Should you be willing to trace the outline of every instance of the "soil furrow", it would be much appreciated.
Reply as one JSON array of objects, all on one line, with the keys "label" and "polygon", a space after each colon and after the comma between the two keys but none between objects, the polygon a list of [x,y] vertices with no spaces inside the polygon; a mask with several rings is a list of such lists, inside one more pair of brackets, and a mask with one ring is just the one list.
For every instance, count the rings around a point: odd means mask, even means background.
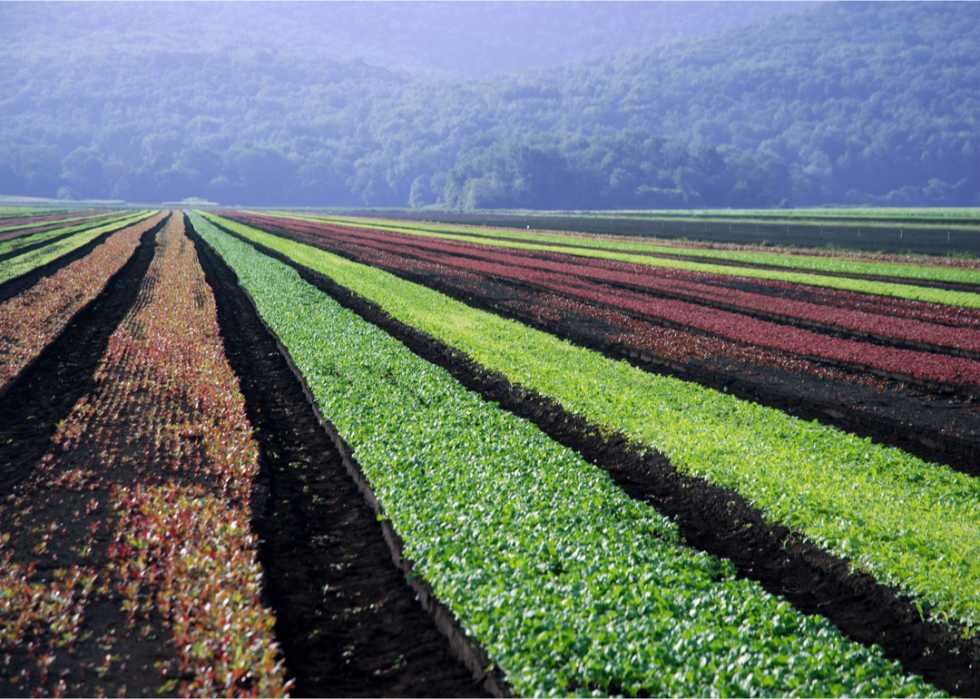
[{"label": "soil furrow", "polygon": [[5,492],[25,478],[48,449],[59,422],[70,414],[76,402],[94,387],[93,375],[105,351],[110,337],[136,300],[142,280],[153,258],[156,234],[166,222],[165,218],[142,236],[140,247],[93,301],[80,310],[57,339],[45,348],[32,364],[10,383],[0,400],[0,478]]},{"label": "soil furrow", "polygon": [[[56,273],[73,262],[86,256],[114,234],[130,225],[138,225],[138,221],[136,224],[130,224],[110,230],[77,249],[68,253],[25,274],[0,284],[0,303],[3,303],[35,285],[41,279]],[[153,230],[162,228],[162,223]]]},{"label": "soil furrow", "polygon": [[486,371],[463,354],[387,315],[377,306],[326,277],[258,244],[254,247],[296,268],[304,279],[334,297],[338,302],[390,333],[422,357],[447,370],[466,387],[535,424],[556,441],[575,450],[604,470],[633,498],[650,503],[662,513],[677,520],[684,540],[692,547],[733,561],[742,576],[758,581],[768,592],[784,597],[805,614],[820,613],[856,642],[881,645],[886,655],[941,689],[960,696],[977,696],[980,691],[980,676],[973,670],[980,662],[980,640],[962,638],[962,629],[933,620],[923,620],[915,604],[896,588],[876,582],[872,576],[852,571],[847,561],[832,555],[784,527],[768,523],[760,511],[739,494],[678,473],[663,455],[639,452],[620,437],[601,438],[602,429],[570,413],[548,399],[511,385],[506,377]]},{"label": "soil furrow", "polygon": [[253,492],[253,527],[260,540],[260,553],[267,595],[277,615],[276,633],[298,696],[485,696],[470,671],[452,656],[449,642],[416,599],[416,591],[407,584],[403,571],[394,565],[383,527],[347,472],[343,456],[327,436],[273,335],[264,326],[233,273],[188,225],[208,282],[214,291],[226,355],[239,378],[249,420],[254,425],[261,452],[261,472]]}]

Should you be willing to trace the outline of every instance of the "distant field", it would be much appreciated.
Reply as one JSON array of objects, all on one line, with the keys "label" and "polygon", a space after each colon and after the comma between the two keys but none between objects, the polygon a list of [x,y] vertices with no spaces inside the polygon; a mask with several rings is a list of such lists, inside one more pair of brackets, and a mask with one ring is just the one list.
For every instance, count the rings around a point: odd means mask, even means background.
[{"label": "distant field", "polygon": [[980,255],[980,208],[929,208],[887,209],[857,207],[818,209],[606,211],[464,211],[392,209],[350,209],[306,210],[312,213],[322,213],[407,220],[580,232],[607,235],[659,237],[718,243],[819,248],[834,247],[859,250],[946,256]]}]

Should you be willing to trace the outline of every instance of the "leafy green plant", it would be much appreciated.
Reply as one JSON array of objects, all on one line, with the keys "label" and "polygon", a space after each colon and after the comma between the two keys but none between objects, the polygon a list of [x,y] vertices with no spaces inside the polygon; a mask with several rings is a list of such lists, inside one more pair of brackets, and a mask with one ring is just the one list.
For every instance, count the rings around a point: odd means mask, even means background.
[{"label": "leafy green plant", "polygon": [[[980,284],[980,273],[971,270],[864,262],[835,258],[676,247],[534,233],[524,233],[510,229],[463,229],[433,224],[383,223],[362,219],[314,217],[298,215],[283,216],[304,220],[330,221],[378,230],[386,230],[522,250],[554,252],[690,271],[775,280],[877,294],[922,301],[980,308],[980,295],[968,292],[954,291],[896,283],[828,276],[798,270],[883,276]],[[727,266],[721,263],[728,260],[790,268],[786,271]],[[720,264],[655,257],[643,253],[686,255],[712,260],[719,260]]]},{"label": "leafy green plant", "polygon": [[[541,433],[536,427],[469,392],[443,370],[425,362],[397,341],[300,279],[295,270],[264,255],[192,213],[195,228],[231,266],[304,375],[320,407],[349,444],[419,571],[506,673],[517,693],[548,695],[642,694],[663,695],[902,694],[934,691],[916,678],[902,678],[899,666],[883,660],[878,652],[847,641],[825,619],[804,616],[751,582],[735,578],[730,563],[677,546],[676,526],[646,505],[630,499],[601,471]],[[472,323],[467,312],[451,312],[446,322]]]},{"label": "leafy green plant", "polygon": [[553,399],[573,413],[667,455],[678,469],[738,491],[764,510],[771,520],[787,525],[884,582],[897,585],[929,605],[936,616],[959,620],[971,627],[980,622],[980,481],[942,466],[927,463],[899,449],[883,447],[817,422],[812,423],[700,386],[642,371],[512,321],[470,308],[439,293],[366,266],[223,219],[221,224],[327,275],[348,288],[376,302],[392,316],[439,339],[516,383]]}]

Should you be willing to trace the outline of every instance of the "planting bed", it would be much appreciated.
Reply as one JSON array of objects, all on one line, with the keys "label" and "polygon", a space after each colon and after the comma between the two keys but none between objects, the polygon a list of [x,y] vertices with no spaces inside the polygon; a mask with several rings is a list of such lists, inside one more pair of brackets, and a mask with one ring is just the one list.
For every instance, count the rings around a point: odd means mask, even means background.
[{"label": "planting bed", "polygon": [[49,276],[41,278],[24,292],[0,305],[0,396],[12,378],[34,359],[62,331],[73,316],[103,290],[111,277],[118,272],[134,253],[143,234],[162,220],[162,214],[112,234],[103,244],[97,244],[91,253],[67,264],[61,259],[63,267]]},{"label": "planting bed", "polygon": [[52,220],[12,227],[6,227],[0,228],[0,243],[22,238],[60,229],[67,226],[84,222],[94,225],[101,221],[110,219],[115,215],[111,213],[99,213],[99,214]]},{"label": "planting bed", "polygon": [[[0,687],[4,695],[399,695],[574,694],[919,695],[980,693],[980,614],[979,487],[980,307],[969,265],[928,268],[864,258],[789,261],[764,250],[643,250],[643,243],[516,232],[344,222],[237,212],[229,215],[76,212],[47,220],[19,215],[0,229],[0,383]],[[787,414],[843,427],[889,448]]]},{"label": "planting bed", "polygon": [[345,469],[342,458],[319,423],[299,383],[231,271],[195,236],[209,284],[215,289],[218,313],[229,361],[240,378],[249,419],[255,426],[263,464],[253,502],[253,524],[260,541],[260,559],[266,571],[267,593],[274,601],[278,620],[276,629],[298,696],[484,696],[468,670],[450,654],[448,642],[415,599],[401,572],[394,565],[379,522]]},{"label": "planting bed", "polygon": [[[909,460],[898,452],[872,449],[849,438],[842,440],[823,429],[804,427],[803,423],[784,422],[777,414],[736,405],[727,399],[684,389],[677,385],[672,391],[679,391],[676,401],[695,401],[695,406],[704,402],[703,410],[710,412],[721,411],[717,417],[722,419],[717,427],[733,434],[720,439],[717,448],[713,444],[723,433],[708,439],[712,446],[697,443],[697,434],[705,434],[701,429],[715,430],[710,419],[695,433],[690,433],[696,440],[693,444],[680,434],[691,427],[683,427],[676,435],[677,443],[668,433],[654,439],[666,439],[671,451],[682,448],[698,459],[709,458],[703,467],[713,472],[712,479],[722,479],[715,482],[743,483],[749,487],[749,491],[764,497],[763,503],[772,496],[765,494],[769,484],[765,480],[758,484],[762,489],[753,484],[753,465],[726,464],[727,459],[748,457],[748,461],[753,464],[759,461],[759,454],[751,454],[751,445],[755,444],[762,455],[776,449],[785,453],[778,453],[779,462],[788,457],[785,474],[790,477],[786,484],[795,479],[805,490],[795,490],[797,486],[790,486],[795,495],[787,495],[790,499],[785,502],[778,497],[765,506],[767,516],[788,517],[787,522],[796,521],[806,529],[814,527],[812,535],[820,528],[825,532],[816,539],[849,558],[859,558],[861,567],[867,566],[883,579],[899,581],[902,586],[910,585],[916,588],[921,584],[928,586],[938,581],[935,575],[945,576],[948,583],[940,583],[932,593],[923,592],[928,598],[936,601],[947,594],[945,585],[952,584],[955,588],[958,562],[941,563],[934,573],[923,573],[916,583],[910,582],[920,574],[910,572],[917,564],[900,573],[908,564],[902,562],[897,568],[888,562],[883,569],[879,567],[890,554],[878,555],[897,544],[902,548],[907,546],[904,540],[908,533],[898,537],[889,533],[889,528],[910,533],[914,530],[905,529],[912,521],[921,521],[923,525],[937,516],[949,520],[926,534],[923,529],[922,536],[943,538],[959,529],[966,538],[957,544],[939,544],[938,538],[912,557],[919,556],[923,565],[931,568],[937,564],[928,561],[934,551],[967,551],[973,536],[969,532],[976,528],[975,496],[966,493],[976,491],[976,485],[968,479],[952,477],[947,471]],[[302,264],[326,271],[344,284],[349,284],[376,299],[382,299],[386,309],[401,319],[412,318],[411,323],[441,337],[452,338],[452,345],[468,353],[475,351],[481,362],[489,362],[491,366],[511,367],[507,372],[508,377],[520,376],[519,383],[532,379],[531,388],[539,381],[549,386],[548,391],[557,391],[554,395],[563,395],[563,405],[575,405],[575,412],[582,410],[588,415],[593,403],[598,411],[595,415],[603,432],[619,419],[628,420],[622,425],[637,423],[634,429],[647,431],[648,437],[632,437],[643,442],[657,434],[658,419],[669,424],[681,417],[670,412],[673,408],[666,409],[661,417],[644,427],[644,411],[655,408],[655,404],[631,406],[639,396],[627,395],[620,396],[619,391],[631,391],[630,386],[648,386],[653,395],[673,384],[646,380],[610,365],[608,369],[596,367],[597,375],[591,379],[587,367],[596,359],[572,359],[577,353],[562,348],[543,337],[539,340],[532,334],[469,311],[465,307],[449,303],[410,285],[393,282],[390,277],[369,272],[366,268],[342,263],[335,258],[314,254],[274,237],[250,232],[246,229],[240,229],[249,237],[279,250],[286,251]],[[873,493],[879,488],[884,488],[880,496],[871,495],[859,500],[849,499],[844,492],[834,494],[839,479],[850,479],[865,481],[864,493]],[[782,447],[764,432],[768,423],[772,423],[771,430],[800,432],[799,441]],[[955,615],[963,614],[967,624],[974,613],[961,606],[961,602],[970,605],[972,597],[965,589],[959,603],[949,598],[947,609],[952,612],[954,608],[961,609]],[[809,476],[825,482],[806,495],[806,480]],[[592,382],[604,387],[600,392],[582,393],[581,387]],[[828,501],[817,504],[823,495],[845,496],[837,505]],[[904,464],[894,475],[878,470],[888,462],[888,470],[896,467],[896,459]],[[855,471],[842,466],[855,458],[873,459],[861,467],[859,461],[854,461]],[[833,467],[829,471],[809,468],[809,461],[813,460]],[[744,416],[736,418],[733,413],[731,425],[724,422],[729,418],[724,414],[734,409],[738,413],[745,412]],[[880,522],[872,526],[863,524],[862,517],[882,518]],[[968,573],[964,567],[962,583],[967,586],[967,579],[974,580],[976,571]],[[911,496],[909,503],[895,508],[890,502],[897,497],[901,501]],[[814,505],[797,505],[795,499],[800,496],[812,501]],[[735,449],[741,456],[723,456],[720,462],[713,454],[724,455]],[[698,419],[683,417],[680,422],[695,425]],[[962,520],[948,508],[952,506],[964,514]],[[791,450],[805,447],[797,457],[791,456]],[[808,476],[793,464],[806,465]],[[830,534],[832,530],[843,532],[845,528],[853,534]],[[908,483],[899,474],[905,469],[912,469],[907,471]],[[825,507],[831,520],[826,522],[822,513]],[[909,489],[909,483],[922,483],[922,487],[912,486],[913,494]],[[879,463],[870,471],[866,470],[868,463]],[[548,366],[563,366],[557,373]],[[857,542],[870,534],[865,545]],[[905,525],[898,522],[903,518],[911,518]],[[922,506],[920,515],[912,513]],[[863,511],[859,516],[851,507]],[[955,627],[950,639],[956,638]],[[561,358],[565,354],[569,355],[568,361]],[[828,456],[836,451],[840,452],[834,457]],[[808,507],[817,508],[807,514]],[[717,408],[708,406],[717,401]],[[776,493],[784,486],[776,486]],[[844,525],[852,517],[852,524]],[[849,539],[855,534],[859,540]],[[758,428],[753,426],[752,422],[758,422]],[[744,474],[735,477],[735,471]],[[917,499],[923,502],[912,505]],[[948,603],[942,601],[940,608]],[[867,451],[864,457],[858,455]],[[959,489],[959,495],[952,492]],[[682,443],[690,446],[679,447]]]},{"label": "planting bed", "polygon": [[[889,669],[870,657],[858,662],[856,651],[819,619],[805,620],[751,583],[738,582],[722,562],[675,546],[675,527],[638,502],[631,505],[598,471],[513,416],[475,397],[374,327],[343,311],[275,264],[197,218],[198,231],[245,277],[243,282],[308,379],[323,411],[352,445],[385,510],[406,541],[406,550],[471,635],[482,643],[520,693],[607,693],[699,694],[705,691],[785,693],[792,687],[805,694],[885,692],[924,691],[908,685],[876,689],[862,682],[892,682]],[[812,657],[810,671],[804,679],[792,662],[808,646]]]},{"label": "planting bed", "polygon": [[[220,290],[214,299],[196,262],[197,248],[182,237],[183,217],[176,213],[165,228],[144,225],[140,246],[103,289],[11,384],[0,400],[5,472],[0,501],[0,555],[4,563],[4,603],[0,610],[0,686],[4,695],[96,695],[279,694],[291,677],[300,695],[484,696],[470,672],[450,654],[449,645],[393,563],[378,521],[351,480],[276,345],[229,274],[204,248],[208,280]],[[241,387],[248,406],[235,396],[238,382],[222,362],[226,351],[233,369],[248,377]],[[285,667],[270,634],[276,622],[275,637],[289,654]],[[112,238],[92,254],[111,253]]]},{"label": "planting bed", "polygon": [[[863,366],[752,343],[735,316],[732,324],[742,340],[704,331],[653,314],[635,311],[635,304],[597,303],[594,294],[584,294],[574,279],[564,278],[560,292],[530,279],[534,270],[526,272],[517,264],[485,272],[486,263],[469,264],[481,251],[468,245],[470,260],[460,255],[427,257],[428,250],[416,246],[397,245],[398,240],[378,242],[374,232],[353,232],[332,227],[300,231],[268,216],[261,222],[269,230],[390,271],[492,312],[504,314],[617,358],[624,357],[648,369],[706,385],[810,419],[817,419],[907,450],[923,458],[975,474],[980,463],[980,404],[970,397],[978,389],[974,383],[938,385],[916,380],[907,371],[866,373]],[[762,287],[772,292],[818,295],[824,305],[839,300],[878,310],[883,306],[905,321],[927,317],[931,328],[971,328],[980,318],[975,310],[774,282],[780,287]],[[849,341],[860,352],[900,351]],[[922,355],[933,362],[969,361],[940,354]],[[715,283],[749,284],[746,280],[708,279]],[[812,334],[819,340],[838,341],[836,337]],[[769,324],[777,330],[797,331],[790,327]]]}]

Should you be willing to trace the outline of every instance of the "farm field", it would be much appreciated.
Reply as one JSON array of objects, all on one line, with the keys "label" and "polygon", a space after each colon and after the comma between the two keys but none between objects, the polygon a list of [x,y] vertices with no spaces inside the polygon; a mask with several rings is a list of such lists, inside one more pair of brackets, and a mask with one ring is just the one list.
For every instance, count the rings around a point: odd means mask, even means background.
[{"label": "farm field", "polygon": [[976,695],[980,612],[980,467],[980,273],[974,261],[856,254],[782,255],[763,249],[670,244],[564,234],[274,213],[122,212],[76,212],[50,223],[20,212],[0,223],[39,224],[8,240],[39,236],[0,263],[0,476],[0,555],[4,560],[0,688],[9,695],[556,695]]}]

